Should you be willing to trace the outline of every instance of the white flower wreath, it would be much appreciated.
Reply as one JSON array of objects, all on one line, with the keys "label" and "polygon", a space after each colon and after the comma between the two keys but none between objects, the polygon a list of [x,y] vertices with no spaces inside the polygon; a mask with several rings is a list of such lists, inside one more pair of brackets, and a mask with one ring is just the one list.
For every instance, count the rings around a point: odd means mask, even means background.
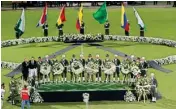
[{"label": "white flower wreath", "polygon": [[116,70],[116,65],[112,62],[106,62],[105,66],[103,67],[104,73],[109,75],[113,74]]},{"label": "white flower wreath", "polygon": [[135,74],[135,76],[138,75],[140,72],[141,74],[139,67],[135,65],[134,66],[130,66],[132,67],[130,68],[134,76]]},{"label": "white flower wreath", "polygon": [[64,68],[62,64],[59,62],[57,62],[53,64],[52,67],[52,72],[55,74],[53,75],[57,75],[58,73],[58,75],[63,73]]},{"label": "white flower wreath", "polygon": [[48,75],[51,71],[51,65],[49,65],[49,64],[45,62],[41,64],[40,68],[40,72],[44,75]]},{"label": "white flower wreath", "polygon": [[91,61],[90,62],[89,61],[85,67],[86,72],[90,74],[96,74],[98,71],[98,65]]},{"label": "white flower wreath", "polygon": [[122,73],[126,75],[127,74],[130,72],[129,67],[126,67],[129,65],[125,64],[122,64],[121,71]]},{"label": "white flower wreath", "polygon": [[74,61],[73,63],[72,61],[71,67],[71,71],[77,75],[81,73],[82,73],[83,69],[84,70],[83,66],[80,61]]}]

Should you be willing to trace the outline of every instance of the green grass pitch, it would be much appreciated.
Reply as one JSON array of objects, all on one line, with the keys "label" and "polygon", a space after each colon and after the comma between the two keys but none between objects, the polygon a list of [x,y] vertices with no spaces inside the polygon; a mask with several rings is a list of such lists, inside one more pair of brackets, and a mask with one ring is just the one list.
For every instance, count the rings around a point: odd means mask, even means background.
[{"label": "green grass pitch", "polygon": [[[159,90],[163,97],[163,98],[156,103],[157,104],[152,104],[148,102],[145,104],[136,102],[132,103],[121,102],[113,101],[108,101],[90,102],[90,109],[148,109],[176,109],[176,89],[175,85],[176,69],[176,64],[173,64],[164,66],[164,67],[173,71],[172,73],[167,74],[153,69],[149,69],[149,73],[154,72],[158,80],[159,84]],[[176,32],[175,30],[176,26],[175,21],[176,23],[176,8],[136,8],[144,21],[147,28],[145,35],[147,37],[160,37],[162,38],[176,40]],[[32,56],[36,57],[41,56],[43,57],[48,54],[52,54],[52,53],[62,49],[70,45],[71,44],[65,44],[61,42],[48,42],[46,43],[32,44],[28,44],[10,47],[2,48],[1,60],[5,61],[16,62],[22,62],[25,57],[29,58]],[[119,42],[107,41],[102,43],[100,43],[106,47],[109,47],[128,54],[132,54],[136,56],[145,56],[147,60],[164,57],[176,54],[175,48],[160,45],[156,45],[141,43],[123,42]],[[4,40],[10,39],[14,39],[15,37],[14,27],[22,12],[18,10],[16,11],[1,11],[1,39]],[[31,37],[36,37],[43,36],[43,32],[41,28],[35,28],[41,15],[42,9],[38,9],[36,10],[27,10],[25,14],[26,14],[26,28],[25,32],[22,37],[24,38]],[[92,14],[96,9],[89,8],[84,8],[84,19],[86,26],[86,33],[90,33],[95,34],[100,33],[104,33],[103,25],[98,24],[98,22],[93,19]],[[82,101],[78,103],[53,103],[33,104],[30,109],[86,109],[85,105]],[[120,27],[120,23],[121,13],[120,8],[108,8],[109,21],[111,25],[110,29],[110,33],[120,35],[124,35],[124,30]],[[65,22],[64,31],[66,33],[77,33],[75,26],[77,16],[78,8],[66,8],[66,15],[67,21]],[[54,36],[59,35],[55,25],[60,9],[48,9],[48,13],[49,35]],[[127,18],[129,19],[131,27],[130,31],[130,35],[137,36],[139,35],[139,28],[136,21],[132,7],[126,9]],[[110,58],[113,59],[113,54],[90,46],[86,44],[83,45],[85,58],[86,58],[90,52],[94,56],[98,53],[100,57],[104,59],[106,54],[110,54]],[[4,82],[6,84],[6,88],[5,100],[9,94],[8,91],[8,83],[11,79],[3,76],[12,70],[2,69],[1,72],[1,82]],[[77,59],[81,51],[81,47],[77,47],[65,53],[67,58],[70,59],[73,53],[76,54]],[[5,101],[3,109],[9,109],[11,108],[16,109],[20,109],[19,105],[17,106],[13,106]],[[61,55],[56,58],[60,59]]]}]

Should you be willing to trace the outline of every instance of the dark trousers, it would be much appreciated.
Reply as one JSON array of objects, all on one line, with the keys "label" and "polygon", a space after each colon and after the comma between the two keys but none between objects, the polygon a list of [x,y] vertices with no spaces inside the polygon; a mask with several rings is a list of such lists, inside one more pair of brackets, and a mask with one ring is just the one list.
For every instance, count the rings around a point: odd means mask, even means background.
[{"label": "dark trousers", "polygon": [[152,86],[151,89],[151,95],[152,97],[156,97],[157,96],[156,87]]},{"label": "dark trousers", "polygon": [[19,33],[17,31],[16,33],[16,39],[19,39],[20,37]]},{"label": "dark trousers", "polygon": [[144,31],[140,31],[140,36],[144,37]]},{"label": "dark trousers", "polygon": [[84,35],[84,29],[80,29],[80,34]]},{"label": "dark trousers", "polygon": [[105,29],[105,35],[109,35],[109,29]]},{"label": "dark trousers", "polygon": [[84,70],[80,75],[80,77],[85,77],[84,74]]},{"label": "dark trousers", "polygon": [[105,75],[105,79],[109,79],[107,80],[110,81],[110,75],[106,74]]},{"label": "dark trousers", "polygon": [[73,72],[70,72],[71,76],[71,82],[73,79],[73,74],[74,76]]},{"label": "dark trousers", "polygon": [[62,36],[63,34],[63,30],[59,30],[59,36]]},{"label": "dark trousers", "polygon": [[119,79],[120,69],[119,67],[116,67],[116,73],[115,71],[113,75],[114,79],[116,74]]},{"label": "dark trousers", "polygon": [[154,1],[154,5],[157,5],[157,1]]},{"label": "dark trousers", "polygon": [[67,78],[67,69],[65,68],[62,74],[62,78]]},{"label": "dark trousers", "polygon": [[44,29],[44,36],[47,37],[48,35],[48,29]]},{"label": "dark trousers", "polygon": [[129,32],[125,30],[125,35],[128,36],[129,36]]},{"label": "dark trousers", "polygon": [[96,74],[96,78],[101,77],[101,68],[99,66],[99,70]]},{"label": "dark trousers", "polygon": [[22,75],[24,80],[27,81],[28,77],[28,73],[24,72],[23,71],[23,75]]}]

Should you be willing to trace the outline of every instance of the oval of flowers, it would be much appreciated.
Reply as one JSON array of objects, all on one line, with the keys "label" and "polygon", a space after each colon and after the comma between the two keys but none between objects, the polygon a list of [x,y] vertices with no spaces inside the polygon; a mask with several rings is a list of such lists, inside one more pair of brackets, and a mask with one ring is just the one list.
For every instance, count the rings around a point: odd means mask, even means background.
[{"label": "oval of flowers", "polygon": [[51,65],[45,62],[41,64],[40,68],[40,72],[44,75],[48,75],[51,71]]},{"label": "oval of flowers", "polygon": [[104,73],[109,75],[113,74],[116,70],[116,65],[112,62],[106,62],[105,66],[103,67]]},{"label": "oval of flowers", "polygon": [[83,66],[80,61],[76,61],[72,62],[71,66],[71,70],[74,74],[78,75],[78,74],[82,73],[83,69],[84,70]]},{"label": "oval of flowers", "polygon": [[54,74],[54,75],[58,74],[62,74],[64,69],[63,65],[59,62],[57,62],[53,64],[52,67],[52,71]]}]

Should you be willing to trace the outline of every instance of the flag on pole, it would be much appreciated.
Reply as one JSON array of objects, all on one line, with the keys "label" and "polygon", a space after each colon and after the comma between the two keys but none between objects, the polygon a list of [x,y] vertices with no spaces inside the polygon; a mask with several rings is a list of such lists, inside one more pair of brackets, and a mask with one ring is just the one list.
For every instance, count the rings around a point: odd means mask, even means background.
[{"label": "flag on pole", "polygon": [[16,25],[15,28],[14,28],[17,33],[19,37],[24,33],[25,29],[25,15],[24,10],[23,8],[21,16]]},{"label": "flag on pole", "polygon": [[81,5],[81,6],[78,13],[78,18],[76,22],[76,28],[79,32],[81,25],[81,23],[83,19],[83,5]]},{"label": "flag on pole", "polygon": [[129,31],[129,25],[125,11],[124,5],[122,3],[121,12],[121,27],[127,31]]},{"label": "flag on pole", "polygon": [[60,12],[60,14],[57,21],[57,25],[59,25],[66,21],[65,12],[65,6],[63,6]]},{"label": "flag on pole", "polygon": [[43,11],[42,15],[36,27],[43,26],[47,20],[47,3],[46,3],[44,8]]},{"label": "flag on pole", "polygon": [[105,23],[108,19],[108,15],[106,7],[106,2],[104,2],[102,6],[94,13],[93,14],[94,19],[96,20],[101,24]]},{"label": "flag on pole", "polygon": [[134,12],[139,26],[142,28],[146,29],[145,25],[143,21],[134,7],[133,8]]}]

